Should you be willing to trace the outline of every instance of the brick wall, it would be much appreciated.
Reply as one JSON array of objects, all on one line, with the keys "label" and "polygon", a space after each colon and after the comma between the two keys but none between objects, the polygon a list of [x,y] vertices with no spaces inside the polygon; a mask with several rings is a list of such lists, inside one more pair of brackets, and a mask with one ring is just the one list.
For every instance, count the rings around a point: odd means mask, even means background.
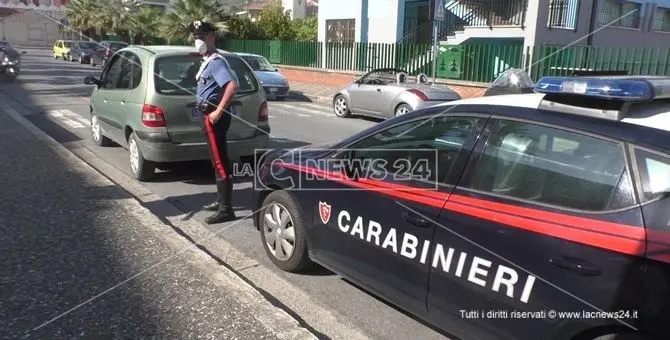
[{"label": "brick wall", "polygon": [[[283,66],[279,66],[279,71],[290,81],[340,88],[350,83],[362,75],[362,73],[346,72],[341,72],[326,70]],[[438,79],[437,82],[445,85],[457,92],[463,98],[468,98],[482,96],[487,88],[486,84],[471,83],[465,82],[447,81]]]}]

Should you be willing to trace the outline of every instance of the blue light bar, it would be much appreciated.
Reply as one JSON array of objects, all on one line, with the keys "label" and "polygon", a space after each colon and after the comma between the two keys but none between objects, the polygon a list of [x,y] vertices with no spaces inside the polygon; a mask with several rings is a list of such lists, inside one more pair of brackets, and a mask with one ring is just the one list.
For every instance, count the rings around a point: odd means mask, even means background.
[{"label": "blue light bar", "polygon": [[604,77],[544,77],[539,80],[534,87],[534,91],[539,93],[558,94],[568,94],[579,95],[609,99],[616,99],[628,101],[643,101],[655,99],[657,90],[663,93],[665,89],[656,89],[656,84],[666,88],[670,83],[669,78],[653,77],[645,78],[638,76],[606,76]]}]

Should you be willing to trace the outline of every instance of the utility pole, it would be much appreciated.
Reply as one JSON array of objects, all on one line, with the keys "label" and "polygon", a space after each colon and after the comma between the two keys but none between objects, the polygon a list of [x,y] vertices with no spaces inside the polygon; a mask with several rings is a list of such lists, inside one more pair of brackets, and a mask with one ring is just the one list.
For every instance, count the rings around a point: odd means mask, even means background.
[{"label": "utility pole", "polygon": [[433,15],[432,19],[433,23],[433,38],[432,55],[433,59],[432,68],[432,84],[435,85],[436,83],[436,78],[437,62],[439,46],[438,37],[438,28],[439,22],[444,21],[444,15],[445,7],[444,0],[433,0],[434,7],[432,11]]}]

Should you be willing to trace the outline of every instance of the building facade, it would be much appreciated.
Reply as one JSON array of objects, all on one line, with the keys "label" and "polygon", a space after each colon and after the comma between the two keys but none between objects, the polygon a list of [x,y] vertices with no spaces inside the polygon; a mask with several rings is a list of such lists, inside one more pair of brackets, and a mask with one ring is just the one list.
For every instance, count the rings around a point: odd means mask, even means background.
[{"label": "building facade", "polygon": [[[572,44],[576,45],[646,47],[666,47],[670,45],[670,0],[443,0],[437,0],[445,6],[444,20],[439,22],[438,39],[442,44],[455,45],[472,42],[512,41],[529,46]],[[321,0],[319,8],[319,40],[326,42],[428,43],[432,41],[432,10],[435,0]]]}]

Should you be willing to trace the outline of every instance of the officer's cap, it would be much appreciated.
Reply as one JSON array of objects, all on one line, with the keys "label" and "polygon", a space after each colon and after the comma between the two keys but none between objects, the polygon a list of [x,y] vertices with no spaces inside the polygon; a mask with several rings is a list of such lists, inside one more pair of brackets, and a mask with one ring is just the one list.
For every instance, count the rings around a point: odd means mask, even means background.
[{"label": "officer's cap", "polygon": [[191,33],[195,36],[203,36],[209,33],[214,32],[218,29],[212,24],[208,22],[197,20],[193,22],[192,22],[189,28],[190,28]]}]

